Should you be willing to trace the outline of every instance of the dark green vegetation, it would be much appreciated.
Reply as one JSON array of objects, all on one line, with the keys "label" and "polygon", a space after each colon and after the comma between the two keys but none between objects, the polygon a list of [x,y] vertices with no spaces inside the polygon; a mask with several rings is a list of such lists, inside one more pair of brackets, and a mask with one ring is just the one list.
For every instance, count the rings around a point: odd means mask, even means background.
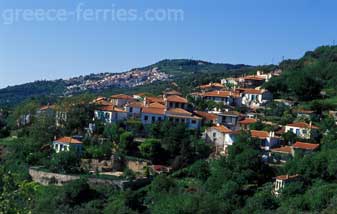
[{"label": "dark green vegetation", "polygon": [[[295,108],[303,108],[314,111],[315,115],[308,118],[298,118],[294,109],[280,102],[272,102],[264,109],[257,112],[263,115],[263,120],[270,121],[276,125],[258,122],[251,125],[252,129],[274,131],[278,124],[286,124],[296,120],[303,121],[311,120],[316,126],[320,127],[320,135],[314,142],[321,144],[319,151],[308,154],[296,153],[295,157],[282,166],[271,166],[261,161],[262,152],[259,148],[259,141],[251,138],[248,133],[242,132],[236,140],[233,146],[229,147],[228,156],[217,159],[208,159],[211,148],[200,139],[201,133],[187,130],[184,126],[176,126],[166,122],[150,126],[143,126],[136,120],[105,126],[97,121],[95,135],[87,136],[85,130],[88,123],[92,121],[92,111],[95,106],[88,104],[94,97],[88,94],[55,100],[60,111],[68,111],[68,122],[59,127],[55,127],[54,116],[45,115],[35,116],[27,126],[17,127],[16,121],[22,114],[34,114],[38,106],[51,102],[46,98],[29,100],[13,108],[0,109],[0,213],[104,213],[108,214],[147,213],[171,214],[210,213],[336,213],[337,201],[337,128],[334,120],[328,117],[327,110],[335,110],[337,105],[335,79],[337,75],[335,60],[337,51],[336,47],[322,47],[308,53],[301,59],[282,62],[280,66],[284,69],[283,75],[272,80],[265,86],[279,97],[294,100],[300,104]],[[87,174],[79,166],[80,159],[74,152],[55,154],[49,145],[55,136],[83,135],[84,148],[83,157],[88,158],[109,159],[112,153],[120,157],[151,160],[156,164],[170,165],[173,169],[173,173],[155,176],[149,185],[139,189],[121,191],[113,188],[101,187],[91,187],[87,184],[85,176],[80,180],[61,186],[42,186],[32,182],[28,172],[28,166],[44,166],[47,171],[75,174]],[[250,67],[243,69],[227,65],[210,64],[202,62],[173,60],[161,62],[155,66],[172,74],[185,76],[174,80],[185,94],[197,85],[218,80],[228,74],[235,75],[255,70]],[[286,186],[279,198],[272,195],[274,176],[282,174],[301,174],[299,180]],[[171,81],[164,84],[156,83],[129,90],[129,94],[139,90],[156,94],[168,86],[174,87]],[[297,137],[286,133],[281,137],[287,142],[294,142]],[[201,110],[215,103],[196,102],[196,107]],[[129,179],[134,178],[137,174],[125,169],[124,176]]]}]

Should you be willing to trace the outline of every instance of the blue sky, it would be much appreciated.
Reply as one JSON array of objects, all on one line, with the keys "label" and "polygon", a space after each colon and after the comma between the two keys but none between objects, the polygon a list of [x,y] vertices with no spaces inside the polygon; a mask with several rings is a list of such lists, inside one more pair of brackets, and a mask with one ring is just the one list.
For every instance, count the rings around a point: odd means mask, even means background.
[{"label": "blue sky", "polygon": [[[337,3],[332,0],[262,0],[258,1],[246,0],[230,0],[226,1],[214,0],[171,0],[167,1],[151,0],[26,0],[0,0],[0,88],[16,84],[37,80],[63,78],[92,73],[105,72],[120,72],[154,63],[162,59],[185,58],[201,59],[213,62],[253,64],[251,65],[277,63],[283,58],[297,58],[302,56],[305,51],[314,49],[318,46],[332,44],[333,40],[337,41],[336,14]],[[101,20],[91,21],[24,21],[20,20],[10,25],[3,24],[9,16],[6,12],[20,9],[37,10],[63,9],[69,11],[75,11],[79,3],[83,3],[83,9],[137,9],[140,14],[148,9],[179,9],[184,11],[184,21],[105,21]]]}]

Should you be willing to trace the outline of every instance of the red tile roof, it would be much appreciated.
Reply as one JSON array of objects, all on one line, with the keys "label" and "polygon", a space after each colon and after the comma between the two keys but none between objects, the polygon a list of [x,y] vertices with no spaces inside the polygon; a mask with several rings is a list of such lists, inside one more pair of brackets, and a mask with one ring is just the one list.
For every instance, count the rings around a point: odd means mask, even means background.
[{"label": "red tile roof", "polygon": [[69,137],[63,137],[61,138],[60,138],[56,140],[53,141],[56,142],[63,143],[72,144],[82,144],[82,142],[76,139]]},{"label": "red tile roof", "polygon": [[164,109],[166,107],[164,105],[156,102],[149,104],[148,107],[156,108],[160,108]]},{"label": "red tile roof", "polygon": [[273,152],[278,152],[291,154],[292,152],[292,147],[288,146],[282,146],[284,147],[274,148],[270,150]]},{"label": "red tile roof", "polygon": [[320,145],[318,144],[307,143],[298,141],[294,144],[293,143],[293,148],[307,150],[317,150],[315,149],[319,148]]},{"label": "red tile roof", "polygon": [[169,109],[167,112],[167,113],[174,114],[184,115],[188,116],[192,116],[192,113],[185,110],[181,108],[171,108],[173,109]]},{"label": "red tile roof", "polygon": [[203,118],[207,120],[211,120],[212,121],[217,119],[217,115],[206,112],[200,111],[194,111],[194,114]]},{"label": "red tile roof", "polygon": [[240,124],[244,124],[245,125],[255,123],[257,122],[257,120],[252,118],[246,118],[243,120],[239,121]]},{"label": "red tile roof", "polygon": [[247,88],[240,88],[236,90],[246,94],[262,94],[266,91],[262,90]]},{"label": "red tile roof", "polygon": [[301,122],[294,122],[296,123],[287,124],[287,126],[302,128],[306,128],[310,129],[310,128],[314,129],[318,129],[318,127],[313,125],[307,124],[309,123]]},{"label": "red tile roof", "polygon": [[165,113],[165,109],[163,108],[158,108],[148,107],[144,107],[142,110],[143,113],[152,114],[160,115],[164,115]]},{"label": "red tile roof", "polygon": [[211,92],[207,92],[200,94],[200,95],[204,97],[232,97],[230,96],[235,97],[239,96],[239,94],[231,91],[209,91]]},{"label": "red tile roof", "polygon": [[48,105],[40,107],[40,111],[51,109],[54,109],[55,107],[55,105]]},{"label": "red tile roof", "polygon": [[141,102],[133,101],[135,102],[131,102],[127,104],[129,106],[135,108],[140,108],[144,107],[144,104]]},{"label": "red tile roof", "polygon": [[164,100],[162,98],[156,97],[145,97],[147,103],[154,103],[155,102],[160,103],[164,103]]},{"label": "red tile roof", "polygon": [[250,75],[246,76],[242,79],[247,80],[266,80],[266,78],[267,77],[263,76]]},{"label": "red tile roof", "polygon": [[172,91],[168,91],[164,92],[164,94],[169,96],[172,95],[176,95],[180,96],[183,95],[179,92],[175,90],[170,90]]},{"label": "red tile roof", "polygon": [[211,127],[213,128],[222,133],[228,134],[233,132],[231,131],[233,130],[231,130],[226,127],[222,125],[220,126],[215,126]]},{"label": "red tile roof", "polygon": [[126,112],[125,110],[118,108],[112,105],[105,105],[107,106],[102,106],[97,109],[101,111],[117,112]]},{"label": "red tile roof", "polygon": [[283,181],[290,180],[300,177],[299,176],[298,174],[297,174],[293,175],[281,175],[276,177],[276,179],[281,180],[285,180]]},{"label": "red tile roof", "polygon": [[266,139],[268,136],[269,138],[269,133],[266,131],[251,130],[251,135],[253,138]]},{"label": "red tile roof", "polygon": [[133,100],[133,97],[125,94],[116,94],[118,95],[113,95],[109,98],[116,99],[122,99],[129,100]]},{"label": "red tile roof", "polygon": [[210,84],[200,85],[199,88],[204,89],[211,88],[215,87],[224,88],[224,87],[225,86],[220,83],[208,83]]},{"label": "red tile roof", "polygon": [[167,99],[168,102],[185,103],[188,103],[187,99],[184,98],[176,95],[171,95],[173,96],[168,96]]}]

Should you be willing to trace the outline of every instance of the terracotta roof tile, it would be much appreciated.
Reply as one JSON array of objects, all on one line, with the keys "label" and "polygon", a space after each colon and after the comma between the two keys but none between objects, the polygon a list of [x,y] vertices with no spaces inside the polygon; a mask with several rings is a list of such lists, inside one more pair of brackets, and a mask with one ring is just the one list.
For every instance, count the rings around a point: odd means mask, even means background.
[{"label": "terracotta roof tile", "polygon": [[317,150],[315,149],[319,148],[320,145],[318,144],[307,143],[298,141],[294,144],[293,143],[293,148],[307,150]]},{"label": "terracotta roof tile", "polygon": [[271,149],[272,152],[278,152],[291,154],[292,152],[292,147],[288,146],[282,146],[284,147],[280,147]]},{"label": "terracotta roof tile", "polygon": [[283,181],[295,179],[299,177],[299,175],[297,174],[293,175],[281,175],[276,177],[276,179],[281,180],[285,180]]},{"label": "terracotta roof tile", "polygon": [[164,105],[156,102],[149,104],[148,107],[155,108],[159,108],[163,109],[166,107]]},{"label": "terracotta roof tile", "polygon": [[311,128],[314,129],[318,129],[318,127],[313,125],[307,124],[309,123],[301,122],[294,122],[296,123],[287,124],[287,126],[302,128],[309,128],[307,129]]},{"label": "terracotta roof tile", "polygon": [[60,138],[56,140],[53,141],[56,142],[63,143],[74,144],[82,144],[82,142],[76,139],[69,137],[63,137],[61,138]]},{"label": "terracotta roof tile", "polygon": [[163,108],[158,108],[148,107],[144,107],[142,110],[143,113],[152,114],[160,115],[164,115],[165,113],[165,109]]},{"label": "terracotta roof tile", "polygon": [[246,118],[243,120],[239,121],[240,124],[245,124],[243,125],[255,123],[258,121],[256,119],[250,118]]},{"label": "terracotta roof tile", "polygon": [[188,103],[187,99],[184,98],[176,95],[171,95],[173,96],[169,96],[166,98],[168,102],[172,102],[183,103]]},{"label": "terracotta roof tile", "polygon": [[228,134],[233,132],[231,131],[233,130],[231,130],[226,127],[222,125],[220,126],[215,126],[211,127],[222,133],[228,133]]},{"label": "terracotta roof tile", "polygon": [[251,135],[253,138],[266,139],[268,136],[269,138],[269,133],[266,131],[251,130]]},{"label": "terracotta roof tile", "polygon": [[215,120],[217,119],[217,115],[206,112],[200,111],[194,111],[194,114],[203,118],[207,120]]},{"label": "terracotta roof tile", "polygon": [[125,110],[118,108],[112,105],[108,105],[106,106],[102,106],[98,108],[98,110],[103,111],[118,112],[126,112]]},{"label": "terracotta roof tile", "polygon": [[118,95],[113,95],[109,98],[114,99],[120,99],[131,100],[135,99],[133,97],[125,94],[116,94]]}]

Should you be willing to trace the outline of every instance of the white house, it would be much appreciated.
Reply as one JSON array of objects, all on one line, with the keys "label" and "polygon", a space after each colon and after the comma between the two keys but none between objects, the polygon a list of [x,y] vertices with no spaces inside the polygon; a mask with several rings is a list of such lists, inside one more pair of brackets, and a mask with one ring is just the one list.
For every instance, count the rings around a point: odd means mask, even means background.
[{"label": "white house", "polygon": [[318,128],[317,126],[313,126],[311,122],[309,124],[304,122],[294,122],[296,123],[287,124],[285,127],[285,132],[289,132],[289,131],[295,134],[299,137],[305,139],[309,139],[313,137],[316,137],[318,133]]},{"label": "white house", "polygon": [[246,88],[239,88],[241,89],[237,89],[237,90],[242,98],[241,103],[242,101],[242,105],[253,108],[257,108],[264,105],[270,101],[271,101],[273,97],[271,93],[269,91],[265,90]]},{"label": "white house", "polygon": [[119,94],[115,95],[112,95],[110,98],[111,102],[114,106],[121,107],[128,103],[129,102],[134,101],[134,98],[131,96],[123,94]]},{"label": "white house", "polygon": [[184,109],[180,108],[171,108],[173,109],[168,109],[165,113],[165,117],[170,121],[174,123],[182,123],[186,124],[187,128],[190,129],[198,129],[202,126],[201,125],[202,118],[197,116],[193,115],[193,113],[189,112]]},{"label": "white house", "polygon": [[274,184],[274,189],[273,191],[276,196],[278,196],[285,187],[290,183],[295,181],[299,179],[299,175],[297,174],[295,175],[281,175],[276,177]]},{"label": "white house", "polygon": [[71,149],[75,151],[76,153],[80,154],[82,153],[83,143],[80,141],[76,139],[69,137],[63,137],[53,141],[53,149],[54,149],[56,153],[58,153],[62,151],[70,151]]},{"label": "white house", "polygon": [[128,113],[123,109],[116,107],[112,105],[108,105],[110,106],[104,106],[100,107],[94,111],[94,115],[95,119],[97,119],[103,121],[107,123],[114,123],[119,121],[126,120],[128,117]]},{"label": "white house", "polygon": [[276,136],[275,136],[274,132],[261,131],[257,130],[251,130],[251,136],[254,138],[259,139],[262,141],[261,144],[261,148],[268,151],[269,150],[272,148],[276,147],[280,145],[280,137]]},{"label": "white house", "polygon": [[139,118],[141,114],[142,109],[144,106],[144,104],[142,102],[134,101],[126,104],[125,103],[124,109],[127,113],[129,118],[130,117],[135,118]]},{"label": "white house", "polygon": [[142,124],[146,125],[151,124],[162,121],[165,119],[165,108],[148,107],[144,107],[143,109],[142,107],[141,120]]},{"label": "white house", "polygon": [[227,151],[228,146],[233,145],[233,144],[235,140],[235,136],[237,133],[238,132],[234,132],[226,127],[222,125],[218,126],[214,126],[209,128],[205,131],[206,137],[206,142],[209,143],[214,144],[216,148],[216,153],[225,154],[223,155],[227,154],[228,150]]}]

